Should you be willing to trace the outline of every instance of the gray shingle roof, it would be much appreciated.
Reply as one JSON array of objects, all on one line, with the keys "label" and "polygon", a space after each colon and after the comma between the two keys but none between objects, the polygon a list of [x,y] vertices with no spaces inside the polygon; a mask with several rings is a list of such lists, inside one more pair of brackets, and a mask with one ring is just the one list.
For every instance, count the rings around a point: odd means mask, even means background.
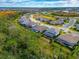
[{"label": "gray shingle roof", "polygon": [[79,42],[79,33],[69,33],[71,34],[60,35],[57,39],[61,42],[63,40],[62,44],[63,43],[65,43],[65,44],[69,43],[69,45],[70,45],[74,44],[73,45],[77,44],[78,40]]},{"label": "gray shingle roof", "polygon": [[43,33],[46,34],[44,35],[51,37],[55,36],[59,34],[59,31],[53,28],[49,29]]},{"label": "gray shingle roof", "polygon": [[76,24],[76,29],[79,30],[79,24]]},{"label": "gray shingle roof", "polygon": [[32,27],[32,30],[39,32],[42,32],[48,29],[48,28],[44,26],[40,26],[36,25],[38,26]]}]

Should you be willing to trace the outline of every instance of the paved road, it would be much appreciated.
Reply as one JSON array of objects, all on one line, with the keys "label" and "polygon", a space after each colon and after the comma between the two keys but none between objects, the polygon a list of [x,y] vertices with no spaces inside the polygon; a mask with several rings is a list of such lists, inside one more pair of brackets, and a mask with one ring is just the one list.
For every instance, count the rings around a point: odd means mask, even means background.
[{"label": "paved road", "polygon": [[76,22],[76,19],[72,18],[71,17],[69,23],[63,25],[62,29],[66,32],[68,32],[69,28],[73,27]]},{"label": "paved road", "polygon": [[57,29],[55,26],[49,25],[37,20],[34,18],[33,19],[33,15],[30,15],[30,20],[39,24],[40,25],[45,26],[49,28],[53,28]]},{"label": "paved road", "polygon": [[76,22],[76,19],[74,18],[70,18],[70,19],[69,23],[63,25],[63,27],[58,27],[46,24],[37,20],[34,18],[33,19],[33,15],[32,13],[29,17],[30,20],[37,23],[39,25],[45,26],[49,28],[54,28],[60,30],[61,29],[65,31],[63,32],[68,32],[69,30],[69,28],[73,27]]}]

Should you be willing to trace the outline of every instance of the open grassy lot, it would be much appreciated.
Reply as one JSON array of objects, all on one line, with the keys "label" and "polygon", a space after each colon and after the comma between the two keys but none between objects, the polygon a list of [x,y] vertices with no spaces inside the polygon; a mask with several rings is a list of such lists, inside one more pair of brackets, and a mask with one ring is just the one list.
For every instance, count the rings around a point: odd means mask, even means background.
[{"label": "open grassy lot", "polygon": [[33,16],[38,17],[45,18],[51,20],[56,20],[56,17],[48,15],[42,14],[38,14],[40,13],[36,14]]}]

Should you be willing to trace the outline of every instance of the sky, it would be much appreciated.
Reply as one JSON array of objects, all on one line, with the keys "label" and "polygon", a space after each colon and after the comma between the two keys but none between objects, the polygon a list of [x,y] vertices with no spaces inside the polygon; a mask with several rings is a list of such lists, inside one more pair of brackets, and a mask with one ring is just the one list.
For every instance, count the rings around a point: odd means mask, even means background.
[{"label": "sky", "polygon": [[79,0],[0,0],[0,7],[79,7]]}]

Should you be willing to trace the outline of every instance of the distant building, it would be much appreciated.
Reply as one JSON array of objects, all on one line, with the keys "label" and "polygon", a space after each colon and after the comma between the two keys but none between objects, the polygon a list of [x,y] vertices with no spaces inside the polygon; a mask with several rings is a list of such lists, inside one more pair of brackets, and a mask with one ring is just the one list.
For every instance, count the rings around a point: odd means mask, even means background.
[{"label": "distant building", "polygon": [[32,27],[32,29],[33,31],[38,32],[43,32],[48,29],[48,28],[44,26],[40,26],[36,25],[38,26]]},{"label": "distant building", "polygon": [[57,39],[57,41],[66,46],[68,46],[72,48],[75,44],[76,45],[79,40],[79,33],[69,33],[71,34],[60,35]]},{"label": "distant building", "polygon": [[79,30],[79,24],[76,24],[76,29]]},{"label": "distant building", "polygon": [[64,24],[64,20],[61,19],[61,20],[50,21],[49,23],[53,25],[60,25]]},{"label": "distant building", "polygon": [[49,29],[44,32],[44,35],[51,38],[58,35],[59,33],[59,31],[53,28],[51,28]]},{"label": "distant building", "polygon": [[26,17],[21,17],[19,20],[20,24],[25,25],[27,25],[30,21],[31,20],[24,18]]},{"label": "distant building", "polygon": [[36,20],[38,20],[42,22],[46,22],[52,25],[60,25],[64,24],[65,19],[66,20],[70,20],[68,19],[69,18],[63,17],[56,16],[57,19],[56,20],[52,20],[45,18],[41,17],[37,17]]},{"label": "distant building", "polygon": [[49,19],[43,18],[41,17],[39,18],[39,17],[35,19],[38,20],[42,22],[49,22]]}]

